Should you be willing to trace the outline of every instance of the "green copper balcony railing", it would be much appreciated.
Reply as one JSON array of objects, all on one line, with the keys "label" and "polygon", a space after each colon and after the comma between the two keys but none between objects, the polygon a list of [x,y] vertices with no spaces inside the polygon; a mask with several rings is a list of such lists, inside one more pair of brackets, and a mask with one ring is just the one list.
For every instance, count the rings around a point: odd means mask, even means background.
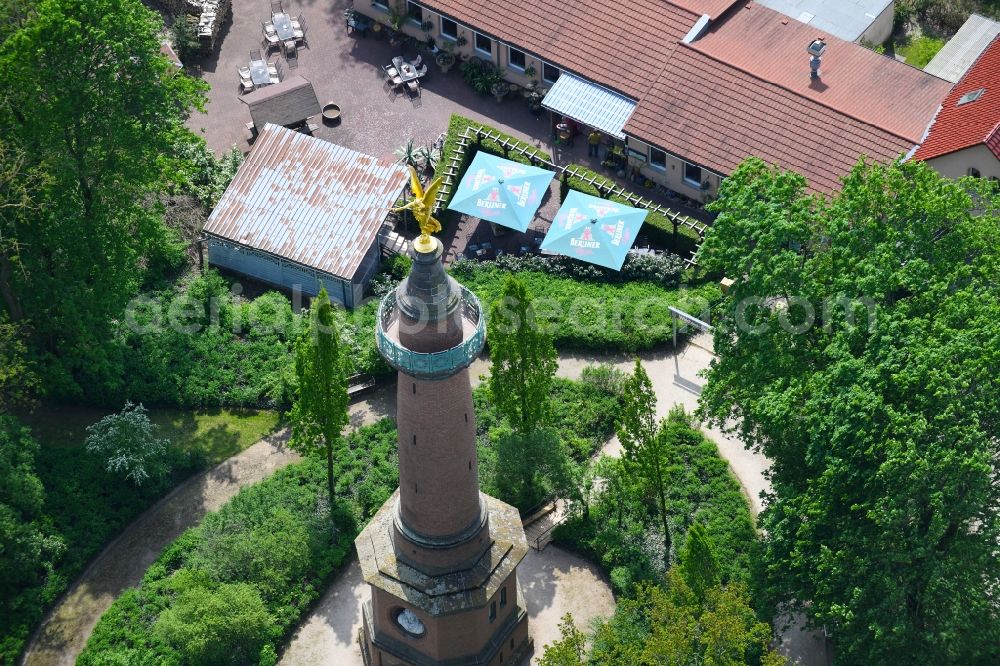
[{"label": "green copper balcony railing", "polygon": [[479,300],[468,288],[461,287],[461,305],[463,317],[476,325],[472,335],[465,338],[462,343],[444,351],[431,353],[420,353],[407,349],[386,333],[399,315],[395,291],[388,293],[380,303],[377,320],[377,345],[380,353],[392,367],[411,376],[423,379],[443,379],[451,376],[470,365],[478,356],[485,344],[485,320]]}]

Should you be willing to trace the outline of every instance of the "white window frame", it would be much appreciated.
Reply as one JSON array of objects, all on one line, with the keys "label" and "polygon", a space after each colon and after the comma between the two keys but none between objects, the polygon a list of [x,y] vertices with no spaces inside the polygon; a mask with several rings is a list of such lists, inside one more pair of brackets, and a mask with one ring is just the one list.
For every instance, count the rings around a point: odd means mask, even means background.
[{"label": "white window frame", "polygon": [[[664,151],[653,146],[649,146],[648,155],[648,163],[650,167],[664,173],[666,170],[667,153]],[[654,151],[663,154],[663,163],[662,165],[654,163],[653,157]]]},{"label": "white window frame", "polygon": [[388,12],[389,8],[388,4],[389,0],[372,0],[372,7],[380,11],[384,12]]},{"label": "white window frame", "polygon": [[[493,44],[495,40],[489,37],[484,34],[478,32],[474,32],[473,47],[474,51],[478,53],[488,55],[492,57],[492,50]],[[478,44],[478,40],[480,37],[489,41],[490,48],[486,50],[481,49]]]},{"label": "white window frame", "polygon": [[[414,25],[420,26],[424,23],[423,13],[425,8],[420,3],[413,0],[407,0],[405,7],[406,12],[405,15],[407,21]],[[419,20],[413,17],[408,13],[411,5],[417,6],[421,11],[421,17]]]},{"label": "white window frame", "polygon": [[[527,56],[526,52],[511,46],[507,44],[507,66],[508,68],[521,73],[525,72],[527,67]],[[512,63],[511,58],[511,52],[517,52],[522,54],[525,65],[521,66]]]},{"label": "white window frame", "polygon": [[[439,14],[439,31],[441,36],[446,39],[457,42],[459,33],[459,26],[458,22]],[[448,21],[455,25],[455,34],[454,36],[447,34],[444,30],[444,21]]]},{"label": "white window frame", "polygon": [[697,165],[685,161],[683,164],[682,178],[684,183],[692,187],[695,187],[701,190],[702,184],[701,180],[696,181],[688,177],[687,170],[689,166],[698,169],[702,177],[704,177],[704,169]]},{"label": "white window frame", "polygon": [[542,71],[541,72],[542,80],[547,83],[551,83],[553,84],[557,81],[550,79],[546,78],[545,73],[545,68],[550,67],[556,70],[559,74],[557,78],[564,72],[560,68],[552,64],[543,61],[541,67]]}]

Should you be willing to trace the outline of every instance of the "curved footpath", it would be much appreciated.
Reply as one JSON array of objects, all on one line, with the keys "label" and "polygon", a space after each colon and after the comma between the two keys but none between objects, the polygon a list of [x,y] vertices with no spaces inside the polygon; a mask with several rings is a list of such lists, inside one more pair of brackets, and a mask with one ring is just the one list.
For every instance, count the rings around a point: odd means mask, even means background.
[{"label": "curved footpath", "polygon": [[[73,665],[101,615],[122,591],[139,583],[146,570],[164,548],[189,527],[197,524],[207,512],[217,510],[243,486],[255,483],[298,458],[283,447],[286,431],[268,437],[214,468],[187,480],[136,520],[95,559],[59,601],[32,638],[22,663],[26,666]],[[532,619],[537,655],[544,644],[558,638],[557,622],[563,613],[572,612],[579,625],[585,628],[592,617],[609,615],[615,607],[610,589],[595,566],[551,545],[543,553],[531,552],[522,565],[522,585]],[[288,644],[281,663],[285,665],[331,663],[345,666],[361,662],[356,643],[361,599],[366,590],[355,561],[340,574]],[[668,349],[640,354],[658,398],[657,413],[663,417],[678,402],[691,411],[696,407],[702,381],[697,374],[711,363],[710,340],[700,337],[677,352]],[[740,442],[710,428],[709,433],[744,488],[755,515],[761,510],[760,493],[769,489],[765,475],[768,459],[746,450]],[[821,642],[810,634],[793,630],[783,632],[781,650],[805,666],[828,664]],[[368,400],[351,405],[350,422],[352,429],[395,413],[395,388],[387,386]],[[608,355],[560,354],[558,375],[576,380],[585,366],[606,361],[628,371],[634,362],[634,355]],[[488,371],[488,361],[478,360],[471,368],[474,383]],[[603,449],[610,455],[620,454],[620,447],[614,438]]]},{"label": "curved footpath", "polygon": [[[187,529],[199,523],[206,513],[219,509],[243,487],[261,481],[277,470],[298,459],[298,455],[284,447],[289,432],[282,430],[265,438],[213,468],[188,479],[155,504],[132,523],[99,554],[59,600],[32,637],[21,661],[22,666],[72,666],[101,616],[124,590],[139,584],[146,570],[165,548]],[[377,420],[386,414],[387,404],[380,393],[371,399],[353,404],[350,408],[350,427],[355,428]]]}]

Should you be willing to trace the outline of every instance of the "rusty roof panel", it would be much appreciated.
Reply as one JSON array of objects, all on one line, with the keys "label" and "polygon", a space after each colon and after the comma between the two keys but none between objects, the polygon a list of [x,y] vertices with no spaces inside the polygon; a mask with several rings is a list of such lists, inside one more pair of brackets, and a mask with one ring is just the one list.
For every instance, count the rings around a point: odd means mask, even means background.
[{"label": "rusty roof panel", "polygon": [[389,210],[400,195],[409,177],[405,168],[347,148],[268,123],[261,132],[253,148],[204,226],[206,233],[252,248],[261,250],[345,279],[351,279],[371,246]]}]

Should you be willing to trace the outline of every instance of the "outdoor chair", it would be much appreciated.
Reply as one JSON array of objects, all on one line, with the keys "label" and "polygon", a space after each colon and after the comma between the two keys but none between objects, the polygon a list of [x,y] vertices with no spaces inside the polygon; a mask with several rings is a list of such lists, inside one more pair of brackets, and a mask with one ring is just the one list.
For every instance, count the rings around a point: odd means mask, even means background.
[{"label": "outdoor chair", "polygon": [[427,66],[425,63],[424,65],[416,70],[418,77],[422,78],[426,76],[427,72]]},{"label": "outdoor chair", "polygon": [[422,55],[418,54],[414,60],[413,59],[412,63],[415,68],[419,68],[421,66],[422,62]]},{"label": "outdoor chair", "polygon": [[256,61],[260,61],[264,59],[261,54],[261,51],[258,49],[251,49],[249,53],[249,58],[251,62]]},{"label": "outdoor chair", "polygon": [[261,21],[262,30],[265,35],[276,35],[276,30],[272,22],[265,22]]},{"label": "outdoor chair", "polygon": [[407,87],[410,92],[419,96],[420,94],[420,88],[418,80],[414,80],[407,81]]},{"label": "outdoor chair", "polygon": [[272,17],[275,14],[284,13],[282,2],[281,0],[271,0],[270,5]]},{"label": "outdoor chair", "polygon": [[247,80],[243,79],[241,82],[242,93],[246,93],[255,91],[255,86],[251,80]]}]

